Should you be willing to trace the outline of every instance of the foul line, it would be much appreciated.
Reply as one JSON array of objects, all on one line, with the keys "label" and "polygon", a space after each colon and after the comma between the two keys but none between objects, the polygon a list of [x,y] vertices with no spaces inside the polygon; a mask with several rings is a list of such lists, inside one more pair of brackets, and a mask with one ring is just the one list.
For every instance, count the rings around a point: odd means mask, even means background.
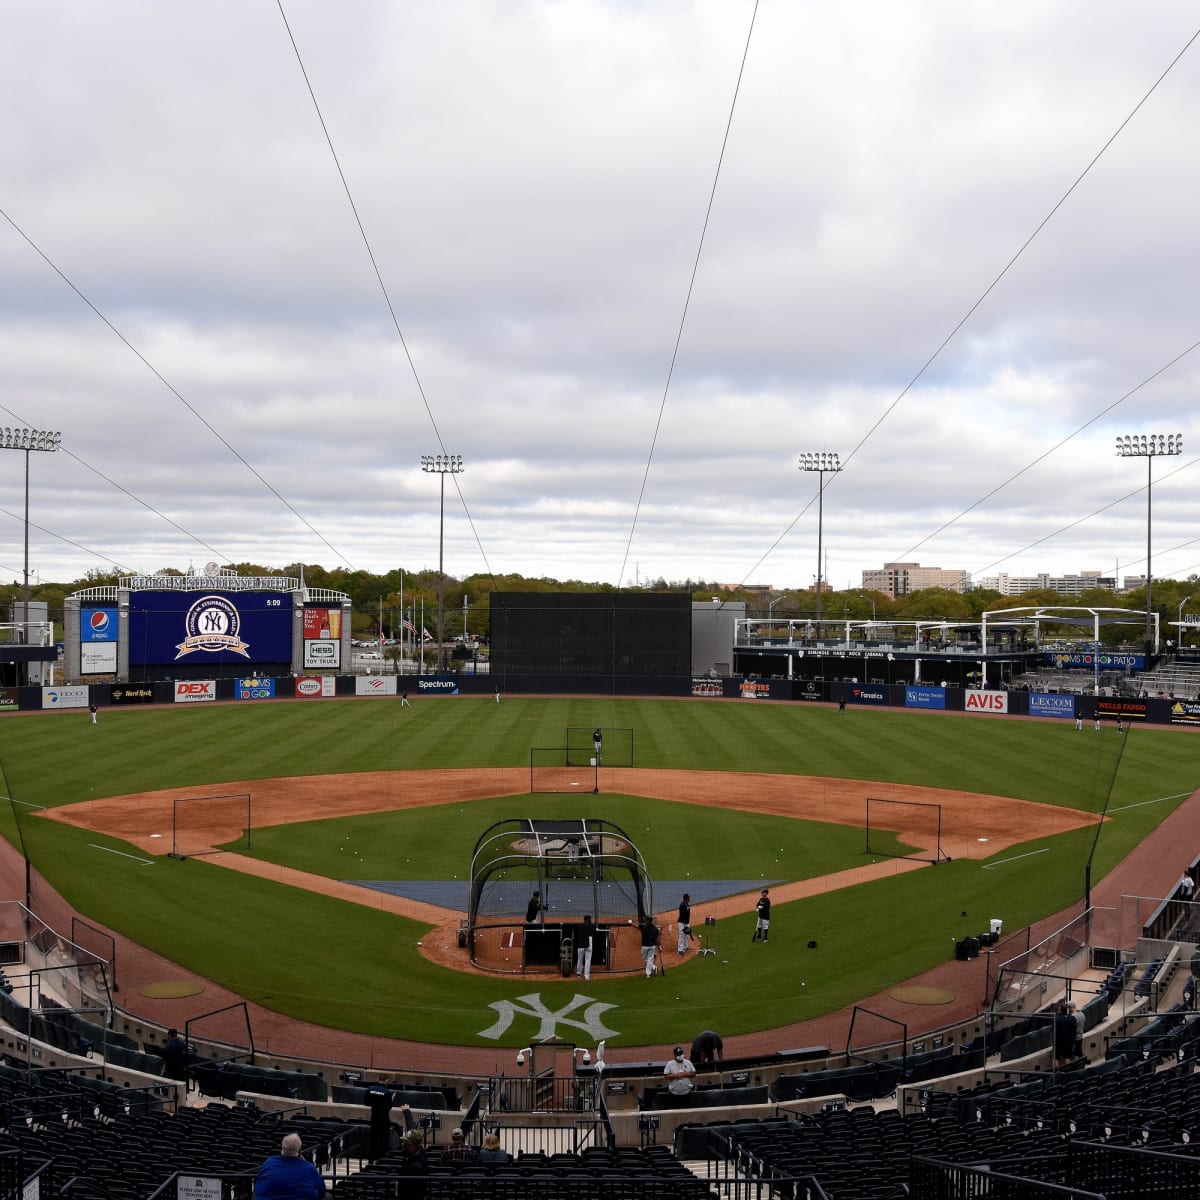
[{"label": "foul line", "polygon": [[125,857],[146,865],[154,865],[154,860],[149,860],[94,843],[88,843],[90,847]]},{"label": "foul line", "polygon": [[1185,798],[1193,794],[1189,792],[1170,795],[1109,810],[1111,812],[1125,811],[1149,805],[1181,798]]},{"label": "foul line", "polygon": [[1049,851],[1049,847],[1045,847],[1036,851],[1029,852],[992,863],[992,864],[983,864],[982,869],[993,869],[994,867],[1022,859],[1026,857],[1035,856]]},{"label": "foul line", "polygon": [[12,798],[8,798],[12,804],[18,804],[30,808],[44,810],[47,806]]}]

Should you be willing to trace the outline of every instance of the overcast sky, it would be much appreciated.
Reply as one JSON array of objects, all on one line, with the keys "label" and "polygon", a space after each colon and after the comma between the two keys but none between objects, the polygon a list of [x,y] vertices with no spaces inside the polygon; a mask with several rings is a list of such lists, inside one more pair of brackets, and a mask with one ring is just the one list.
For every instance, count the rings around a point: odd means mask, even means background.
[{"label": "overcast sky", "polygon": [[[824,544],[832,586],[859,586],[862,571],[899,558],[983,575],[1145,570],[1147,462],[1114,456],[1116,434],[1183,433],[1184,455],[1154,460],[1154,575],[1200,573],[1197,484],[1200,312],[1200,39],[1154,87],[1200,26],[1193,3],[1031,0],[949,3],[685,2],[430,3],[239,0],[80,3],[0,0],[0,99],[5,115],[0,196],[0,423],[62,431],[62,452],[31,457],[31,570],[43,580],[247,560],[277,567],[300,561],[377,571],[438,566],[438,477],[421,473],[421,454],[462,454],[465,472],[445,480],[445,570],[456,577],[488,571],[619,583],[690,577],[806,588],[817,574],[817,476],[796,469],[802,451],[837,451],[846,467],[824,490]],[[0,452],[0,581],[22,575],[25,456]],[[916,383],[905,389],[1101,151],[1099,159]]]}]

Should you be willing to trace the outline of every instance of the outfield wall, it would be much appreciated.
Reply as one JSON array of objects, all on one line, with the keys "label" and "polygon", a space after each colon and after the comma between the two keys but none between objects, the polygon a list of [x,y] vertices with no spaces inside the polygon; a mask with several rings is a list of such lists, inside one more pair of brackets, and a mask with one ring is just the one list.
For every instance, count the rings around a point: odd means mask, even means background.
[{"label": "outfield wall", "polygon": [[396,701],[402,692],[411,700],[465,696],[562,695],[679,698],[723,700],[835,703],[850,711],[863,707],[939,710],[997,717],[1035,717],[1050,720],[1138,724],[1200,727],[1200,701],[1154,697],[1138,698],[1052,692],[993,690],[917,684],[865,684],[858,681],[705,676],[519,675],[480,675],[447,673],[424,675],[346,675],[318,674],[184,679],[39,687],[0,688],[0,716],[7,712],[69,709],[84,716],[92,702],[99,707],[220,702],[256,702],[285,699],[312,702],[338,698],[375,698]]}]

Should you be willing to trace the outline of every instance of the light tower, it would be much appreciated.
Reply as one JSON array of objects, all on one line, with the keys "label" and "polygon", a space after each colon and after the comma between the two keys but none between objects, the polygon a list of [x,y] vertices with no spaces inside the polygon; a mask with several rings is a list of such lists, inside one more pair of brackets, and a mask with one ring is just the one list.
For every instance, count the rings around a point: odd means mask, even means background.
[{"label": "light tower", "polygon": [[817,640],[821,640],[821,627],[823,595],[822,590],[823,538],[823,479],[825,473],[839,473],[842,469],[837,452],[803,452],[799,458],[799,469],[804,472],[816,472],[819,476],[818,542],[817,557]]},{"label": "light tower", "polygon": [[1125,435],[1116,437],[1116,455],[1123,457],[1145,457],[1147,461],[1146,576],[1146,596],[1145,653],[1148,659],[1154,650],[1152,599],[1152,562],[1151,558],[1152,506],[1152,465],[1154,457],[1181,454],[1183,449],[1182,434]]},{"label": "light tower", "polygon": [[28,620],[28,607],[30,598],[29,579],[29,537],[30,521],[29,516],[30,472],[29,457],[32,452],[54,452],[60,448],[61,433],[25,428],[13,428],[5,427],[0,430],[0,449],[22,450],[25,455],[24,524],[24,578],[22,596],[22,641],[26,639],[26,624]]},{"label": "light tower", "polygon": [[446,474],[458,474],[464,470],[462,455],[439,454],[435,456],[423,455],[421,461],[422,470],[428,473],[437,473],[440,479],[439,539],[438,621],[437,626],[438,650],[437,660],[439,673],[444,669],[444,573],[443,565],[444,553],[444,488]]}]

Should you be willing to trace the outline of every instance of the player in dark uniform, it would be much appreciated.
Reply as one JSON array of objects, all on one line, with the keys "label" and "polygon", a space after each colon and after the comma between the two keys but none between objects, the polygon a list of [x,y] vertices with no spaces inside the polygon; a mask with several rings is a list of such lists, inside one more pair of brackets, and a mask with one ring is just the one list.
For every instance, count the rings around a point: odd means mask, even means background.
[{"label": "player in dark uniform", "polygon": [[660,931],[652,916],[648,913],[640,926],[641,944],[641,951],[645,966],[645,972],[647,979],[655,973],[655,960],[659,941]]},{"label": "player in dark uniform", "polygon": [[684,893],[678,908],[678,932],[677,953],[681,956],[686,954],[691,933],[691,917],[690,894]]},{"label": "player in dark uniform", "polygon": [[705,1030],[698,1034],[692,1044],[689,1058],[696,1066],[712,1063],[723,1060],[723,1041],[719,1034],[710,1030]]},{"label": "player in dark uniform", "polygon": [[759,941],[766,942],[768,939],[771,903],[768,888],[763,888],[756,904],[757,919],[752,941]]}]

